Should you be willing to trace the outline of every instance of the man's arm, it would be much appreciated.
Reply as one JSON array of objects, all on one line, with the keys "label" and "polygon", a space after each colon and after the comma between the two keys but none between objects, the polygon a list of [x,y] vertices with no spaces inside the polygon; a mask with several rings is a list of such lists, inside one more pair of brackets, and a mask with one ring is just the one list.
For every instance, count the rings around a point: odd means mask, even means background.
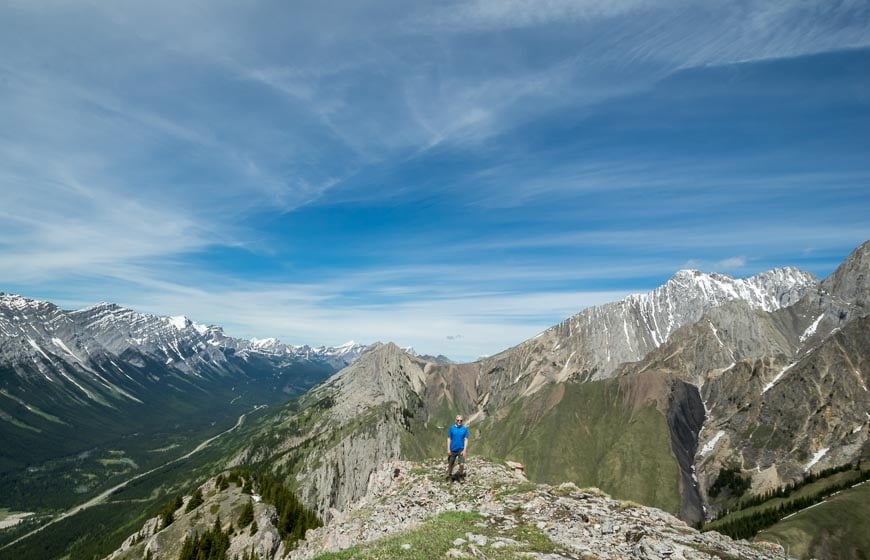
[{"label": "man's arm", "polygon": [[448,435],[447,440],[447,450],[448,456],[450,453],[450,447],[451,439]]},{"label": "man's arm", "polygon": [[467,435],[464,439],[464,448],[463,446],[462,456],[465,458],[468,447],[468,439]]}]

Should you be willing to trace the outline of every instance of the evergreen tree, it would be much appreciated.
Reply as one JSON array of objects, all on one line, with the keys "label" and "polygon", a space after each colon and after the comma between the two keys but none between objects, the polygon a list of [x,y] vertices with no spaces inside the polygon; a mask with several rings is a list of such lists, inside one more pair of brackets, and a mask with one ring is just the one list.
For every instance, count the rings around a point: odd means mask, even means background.
[{"label": "evergreen tree", "polygon": [[243,528],[248,526],[254,519],[254,514],[252,501],[248,500],[243,508],[238,520],[238,524],[239,528]]},{"label": "evergreen tree", "polygon": [[201,491],[198,487],[194,493],[187,505],[185,509],[185,513],[190,512],[203,503],[203,496]]}]

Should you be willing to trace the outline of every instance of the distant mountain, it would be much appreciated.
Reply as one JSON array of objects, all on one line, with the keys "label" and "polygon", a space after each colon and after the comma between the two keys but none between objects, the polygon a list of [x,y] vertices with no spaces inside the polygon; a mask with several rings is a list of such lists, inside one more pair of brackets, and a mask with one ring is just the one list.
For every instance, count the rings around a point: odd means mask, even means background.
[{"label": "distant mountain", "polygon": [[158,362],[175,374],[198,378],[211,375],[246,375],[245,363],[254,356],[271,360],[276,366],[293,362],[322,365],[335,370],[345,367],[357,359],[365,346],[351,342],[339,347],[297,347],[280,343],[277,339],[249,340],[227,337],[220,327],[199,325],[182,316],[166,317],[144,314],[113,304],[103,303],[77,311],[65,311],[50,302],[34,300],[15,295],[0,293],[0,365],[11,369],[26,379],[36,376],[53,383],[66,384],[71,398],[105,403],[107,399],[123,398],[138,401],[135,384],[143,381],[133,376],[122,382],[108,380],[108,376],[127,373],[127,366],[142,368],[148,363]]},{"label": "distant mountain", "polygon": [[224,333],[222,328],[217,326],[204,327],[194,323],[193,327],[200,331],[208,342],[223,349],[232,350],[239,356],[252,353],[274,357],[327,364],[337,370],[347,366],[354,362],[368,346],[351,341],[337,347],[320,346],[312,347],[308,345],[296,346],[285,344],[275,338],[255,339],[244,339],[228,337]]},{"label": "distant mountain", "polygon": [[490,397],[506,399],[521,394],[534,392],[546,383],[564,381],[568,379],[593,380],[611,378],[620,364],[639,360],[663,344],[682,326],[694,323],[710,310],[731,301],[744,301],[752,310],[771,311],[794,304],[808,291],[817,286],[817,280],[810,274],[794,268],[779,268],[744,279],[736,279],[716,273],[707,274],[694,270],[681,270],[659,288],[644,294],[631,295],[620,301],[586,309],[517,346],[480,361],[482,369],[499,374],[486,377],[487,383],[493,383]]},{"label": "distant mountain", "polygon": [[416,352],[414,348],[409,346],[410,347],[403,347],[402,350],[406,353],[410,355],[418,358],[425,361],[433,363],[442,364],[451,364],[456,363],[445,355],[441,354],[434,356],[427,354],[420,354]]},{"label": "distant mountain", "polygon": [[[178,425],[207,428],[214,423],[234,420],[242,411],[258,404],[277,404],[301,393],[358,358],[365,346],[352,343],[336,348],[285,345],[275,340],[253,341],[227,337],[220,327],[199,325],[185,318],[148,315],[108,303],[68,312],[51,303],[0,292],[0,436],[5,443],[0,450],[0,475],[28,477],[23,468],[75,453],[82,452],[133,433],[157,433]],[[0,493],[0,501],[14,485],[10,483]]]}]

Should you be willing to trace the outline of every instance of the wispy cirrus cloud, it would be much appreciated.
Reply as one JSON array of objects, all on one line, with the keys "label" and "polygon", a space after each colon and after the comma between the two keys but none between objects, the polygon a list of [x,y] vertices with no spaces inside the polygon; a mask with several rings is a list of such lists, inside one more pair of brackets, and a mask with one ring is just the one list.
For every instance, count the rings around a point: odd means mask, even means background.
[{"label": "wispy cirrus cloud", "polygon": [[[340,4],[160,0],[153,2],[8,2],[0,8],[0,217],[0,288],[72,302],[118,301],[140,309],[225,324],[237,333],[313,343],[391,338],[422,351],[467,357],[494,352],[583,307],[657,284],[691,258],[703,269],[722,267],[745,272],[798,259],[820,272],[831,267],[848,247],[870,236],[866,226],[866,104],[863,50],[816,60],[802,55],[867,47],[870,11],[865,2],[693,2],[662,0],[428,3],[386,2]],[[787,58],[769,65],[732,63]]]}]

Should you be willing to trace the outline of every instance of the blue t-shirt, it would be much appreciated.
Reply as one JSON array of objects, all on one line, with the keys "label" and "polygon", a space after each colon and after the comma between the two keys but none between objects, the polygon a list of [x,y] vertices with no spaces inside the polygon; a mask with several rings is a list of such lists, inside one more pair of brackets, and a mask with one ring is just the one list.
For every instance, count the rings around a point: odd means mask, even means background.
[{"label": "blue t-shirt", "polygon": [[449,428],[448,436],[450,439],[450,452],[458,452],[463,450],[465,446],[465,439],[469,437],[468,431],[465,426],[457,426],[454,424]]}]

